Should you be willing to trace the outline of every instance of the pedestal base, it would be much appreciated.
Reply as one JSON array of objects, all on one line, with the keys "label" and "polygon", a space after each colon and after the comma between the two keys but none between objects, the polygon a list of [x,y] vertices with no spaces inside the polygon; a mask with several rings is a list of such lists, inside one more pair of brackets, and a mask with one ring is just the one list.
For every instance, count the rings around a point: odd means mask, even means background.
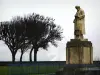
[{"label": "pedestal base", "polygon": [[94,64],[87,65],[83,64],[85,65],[80,64],[76,65],[67,64],[63,69],[56,72],[56,75],[100,75],[100,67],[98,67],[98,66]]},{"label": "pedestal base", "polygon": [[84,40],[76,39],[71,39],[71,41],[66,43],[68,44],[67,45],[66,48],[67,46],[66,51],[66,64],[92,64],[93,62],[93,52],[92,45],[91,41],[88,41],[88,39],[82,39]]}]

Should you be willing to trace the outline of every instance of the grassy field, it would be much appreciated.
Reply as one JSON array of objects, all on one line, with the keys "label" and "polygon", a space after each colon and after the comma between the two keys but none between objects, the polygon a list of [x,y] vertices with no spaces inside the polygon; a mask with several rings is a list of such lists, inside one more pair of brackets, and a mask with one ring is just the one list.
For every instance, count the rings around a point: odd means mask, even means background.
[{"label": "grassy field", "polygon": [[54,73],[59,69],[64,67],[65,63],[65,61],[41,61],[34,63],[36,62],[29,63],[31,62],[26,62],[26,61],[22,63],[18,62],[15,62],[14,65],[11,61],[9,62],[10,61],[5,62],[1,61],[3,62],[0,62],[0,75],[47,75],[53,73]]},{"label": "grassy field", "polygon": [[[58,69],[61,68],[61,66],[50,66],[50,65],[46,66],[45,65],[44,66],[0,66],[0,75],[40,75],[40,74],[42,75],[43,74],[55,73]],[[63,66],[62,66],[63,67]]]}]

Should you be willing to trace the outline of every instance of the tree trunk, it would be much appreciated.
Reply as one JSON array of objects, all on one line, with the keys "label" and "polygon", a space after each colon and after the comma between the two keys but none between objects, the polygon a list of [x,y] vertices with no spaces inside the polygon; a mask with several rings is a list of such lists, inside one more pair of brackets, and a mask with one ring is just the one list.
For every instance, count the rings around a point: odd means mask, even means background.
[{"label": "tree trunk", "polygon": [[32,56],[33,46],[30,52],[30,59],[29,57],[31,63],[32,61]]},{"label": "tree trunk", "polygon": [[20,62],[22,62],[22,57],[24,53],[22,51],[20,58]]},{"label": "tree trunk", "polygon": [[12,53],[12,62],[15,63],[15,53]]},{"label": "tree trunk", "polygon": [[15,58],[17,51],[18,50],[10,52],[12,53],[12,62],[15,63]]},{"label": "tree trunk", "polygon": [[37,54],[38,48],[34,49],[34,62],[37,62]]}]

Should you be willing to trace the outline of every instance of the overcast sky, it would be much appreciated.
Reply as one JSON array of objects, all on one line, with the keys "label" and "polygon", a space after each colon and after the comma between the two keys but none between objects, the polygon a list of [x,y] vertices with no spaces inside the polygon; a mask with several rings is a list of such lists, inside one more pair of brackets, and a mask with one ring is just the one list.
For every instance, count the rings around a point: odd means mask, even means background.
[{"label": "overcast sky", "polygon": [[[100,58],[100,25],[100,10],[99,5],[100,7],[100,1],[98,0],[0,0],[0,21],[9,21],[14,16],[23,16],[33,12],[46,16],[53,17],[55,19],[55,23],[59,25],[63,28],[63,35],[64,37],[62,41],[58,42],[59,46],[57,48],[52,46],[49,47],[47,51],[40,49],[38,52],[37,60],[42,61],[50,61],[48,60],[55,61],[65,61],[66,59],[66,44],[69,40],[74,38],[73,31],[74,33],[74,26],[73,22],[74,16],[76,12],[76,9],[74,8],[76,5],[80,5],[83,10],[85,11],[86,19],[85,23],[86,33],[85,38],[88,38],[89,41],[92,41],[93,45],[93,59]],[[7,60],[11,60],[11,54],[8,48],[4,43],[3,41],[0,41],[0,61]],[[29,60],[28,52],[24,54],[23,59],[24,60]],[[20,52],[18,52],[16,56],[16,60],[19,60]]]}]

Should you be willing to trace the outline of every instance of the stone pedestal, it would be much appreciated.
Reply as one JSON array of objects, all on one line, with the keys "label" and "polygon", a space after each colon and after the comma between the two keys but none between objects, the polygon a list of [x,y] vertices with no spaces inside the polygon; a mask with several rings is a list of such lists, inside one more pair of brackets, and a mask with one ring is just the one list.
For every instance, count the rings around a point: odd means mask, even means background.
[{"label": "stone pedestal", "polygon": [[81,40],[79,39],[71,39],[68,43],[67,41],[66,52],[66,64],[92,64],[93,62],[93,52],[92,45],[91,41],[89,41],[86,39]]},{"label": "stone pedestal", "polygon": [[66,64],[66,65],[62,70],[58,70],[56,73],[56,75],[100,75],[100,67],[96,64]]}]

